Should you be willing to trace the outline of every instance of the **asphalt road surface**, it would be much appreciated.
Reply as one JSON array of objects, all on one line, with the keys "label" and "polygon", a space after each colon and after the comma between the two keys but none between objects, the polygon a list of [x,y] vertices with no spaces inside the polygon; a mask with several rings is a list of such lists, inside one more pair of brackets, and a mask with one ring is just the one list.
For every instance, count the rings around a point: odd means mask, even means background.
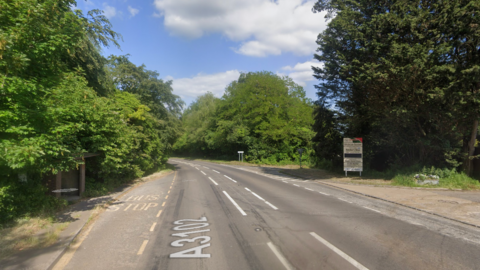
[{"label": "asphalt road surface", "polygon": [[302,269],[480,269],[480,231],[474,228],[400,206],[335,189],[321,184],[279,175],[270,175],[244,167],[223,165],[205,162],[171,159],[170,163],[176,166],[176,172],[160,179],[148,182],[132,190],[110,206],[89,229],[88,234],[63,269]]}]

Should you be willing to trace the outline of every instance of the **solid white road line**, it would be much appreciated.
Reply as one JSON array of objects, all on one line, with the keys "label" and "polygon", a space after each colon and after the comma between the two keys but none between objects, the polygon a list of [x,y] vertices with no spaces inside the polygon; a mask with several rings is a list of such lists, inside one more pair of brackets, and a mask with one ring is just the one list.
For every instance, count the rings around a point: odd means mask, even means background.
[{"label": "solid white road line", "polygon": [[217,173],[221,173],[217,171],[212,169],[212,171],[216,172]]},{"label": "solid white road line", "polygon": [[374,209],[364,206],[363,207],[365,208],[376,212],[381,213],[380,211]]},{"label": "solid white road line", "polygon": [[219,184],[212,179],[213,178],[208,177],[215,185],[217,185]]},{"label": "solid white road line", "polygon": [[205,175],[207,175],[202,171],[200,172]]},{"label": "solid white road line", "polygon": [[272,242],[268,242],[267,244],[280,261],[287,270],[292,270],[294,269],[286,259],[283,255]]},{"label": "solid white road line", "polygon": [[321,192],[318,193],[328,196],[331,196],[329,194]]},{"label": "solid white road line", "polygon": [[139,255],[143,254],[143,250],[144,251],[146,246],[148,242],[148,240],[144,240],[138,252],[137,251],[137,255]]},{"label": "solid white road line", "polygon": [[226,191],[223,191],[223,192],[236,208],[240,211],[242,215],[246,216],[246,214],[240,207],[230,196]]},{"label": "solid white road line", "polygon": [[278,208],[272,204],[267,201],[264,202],[267,204],[275,210],[278,210]]},{"label": "solid white road line", "polygon": [[367,268],[355,260],[339,249],[337,248],[321,237],[314,232],[310,232],[311,235],[319,241],[331,249],[335,252],[354,266],[358,269],[364,270],[368,270],[368,268]]},{"label": "solid white road line", "polygon": [[353,203],[349,201],[341,198],[337,198],[340,200],[348,203]]}]

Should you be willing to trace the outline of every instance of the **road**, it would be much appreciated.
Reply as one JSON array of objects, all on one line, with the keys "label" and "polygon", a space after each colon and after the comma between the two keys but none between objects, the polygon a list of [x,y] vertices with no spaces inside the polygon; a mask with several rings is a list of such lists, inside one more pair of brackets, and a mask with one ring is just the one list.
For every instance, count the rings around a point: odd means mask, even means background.
[{"label": "road", "polygon": [[60,268],[71,269],[309,269],[480,269],[480,234],[477,229],[417,211],[319,184],[280,175],[270,175],[244,167],[176,159],[168,161],[177,167],[176,172],[157,180],[148,182],[132,190],[110,206],[91,227],[74,254]]}]

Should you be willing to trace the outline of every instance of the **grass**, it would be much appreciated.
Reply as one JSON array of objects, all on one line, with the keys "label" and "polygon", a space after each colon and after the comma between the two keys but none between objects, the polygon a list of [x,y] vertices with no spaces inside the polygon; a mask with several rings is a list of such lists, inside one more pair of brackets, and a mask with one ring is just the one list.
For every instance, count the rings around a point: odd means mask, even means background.
[{"label": "grass", "polygon": [[59,223],[54,223],[54,218],[51,216],[44,216],[42,217],[24,218],[18,219],[8,227],[0,230],[0,260],[10,256],[19,251],[27,249],[47,247],[53,245],[58,239],[59,234],[68,227],[69,222]]}]

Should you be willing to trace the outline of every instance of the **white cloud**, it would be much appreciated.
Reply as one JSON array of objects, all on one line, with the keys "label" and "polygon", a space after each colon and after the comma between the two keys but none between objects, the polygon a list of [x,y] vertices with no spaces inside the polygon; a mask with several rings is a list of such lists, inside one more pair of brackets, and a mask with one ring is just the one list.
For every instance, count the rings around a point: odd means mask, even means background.
[{"label": "white cloud", "polygon": [[235,51],[241,54],[259,57],[270,55],[278,55],[284,52],[291,52],[297,55],[306,55],[313,54],[317,46],[315,42],[317,35],[325,29],[327,24],[323,14],[315,14],[311,10],[316,0],[232,0],[228,1],[222,0],[154,0],[154,4],[158,12],[155,16],[163,16],[165,26],[171,34],[188,38],[198,38],[209,33],[220,33],[232,40],[242,43]]},{"label": "white cloud", "polygon": [[199,96],[208,92],[212,92],[216,97],[221,97],[227,85],[233,81],[238,79],[241,73],[237,70],[230,70],[224,72],[212,74],[203,74],[201,73],[191,78],[182,78],[176,79],[171,76],[168,76],[164,79],[173,81],[172,87],[175,94],[180,96],[183,100],[192,100]]},{"label": "white cloud", "polygon": [[312,66],[319,67],[323,67],[323,63],[321,63],[315,60],[311,60],[301,63],[297,63],[294,67],[288,66],[282,67],[282,72],[277,72],[278,75],[287,75],[296,83],[304,87],[305,87],[308,81],[317,80],[313,77],[313,73]]},{"label": "white cloud", "polygon": [[131,17],[133,17],[139,13],[139,10],[134,8],[130,6],[128,6],[128,10],[131,15]]},{"label": "white cloud", "polygon": [[117,11],[115,7],[110,6],[106,3],[103,3],[103,9],[105,17],[108,17],[106,18],[110,19],[116,16],[117,15]]}]

